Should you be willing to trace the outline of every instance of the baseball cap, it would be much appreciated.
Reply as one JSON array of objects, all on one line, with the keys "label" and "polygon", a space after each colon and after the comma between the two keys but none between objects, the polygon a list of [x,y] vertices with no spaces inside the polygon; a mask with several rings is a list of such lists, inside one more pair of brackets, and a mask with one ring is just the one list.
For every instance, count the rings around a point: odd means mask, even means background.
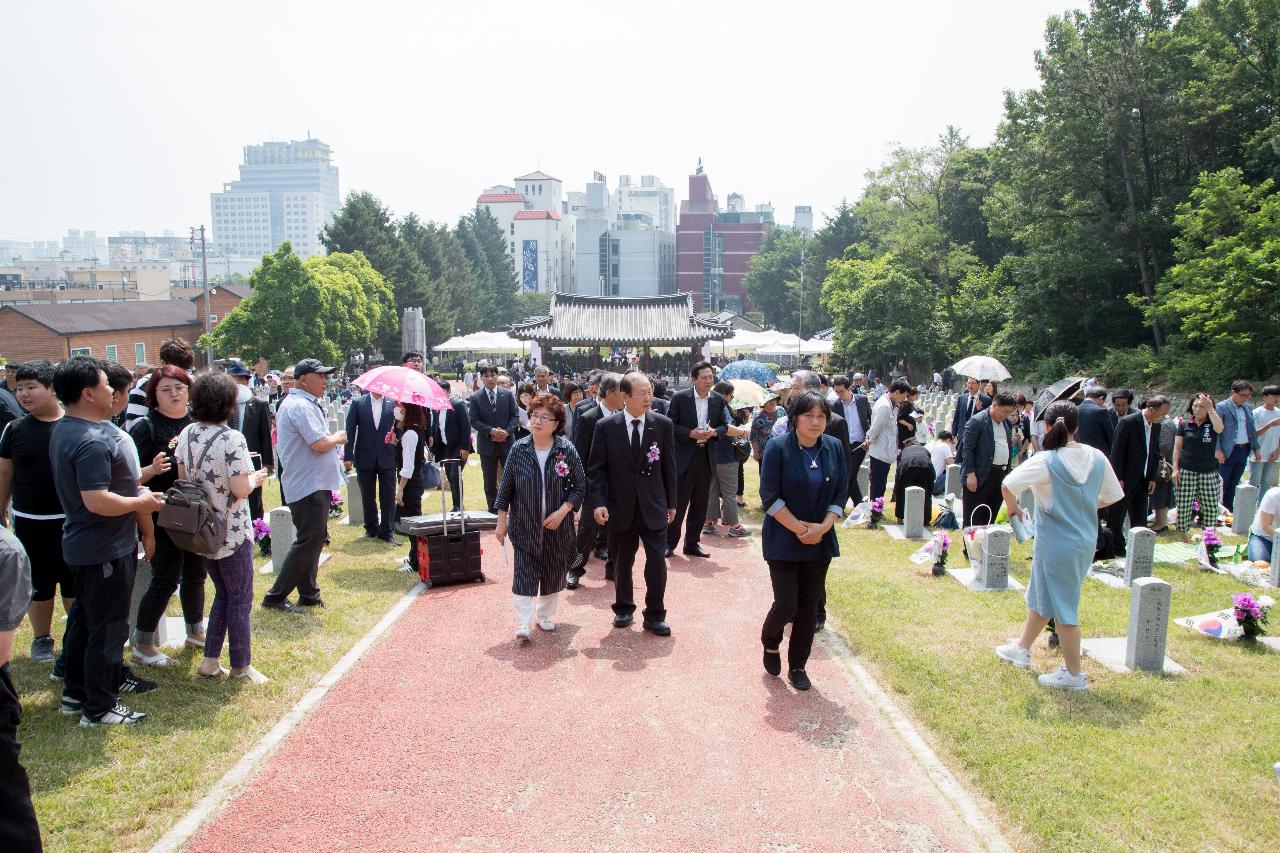
[{"label": "baseball cap", "polygon": [[294,373],[295,379],[299,379],[308,374],[313,373],[328,374],[337,369],[334,367],[325,366],[318,359],[308,358],[299,361],[294,368]]}]

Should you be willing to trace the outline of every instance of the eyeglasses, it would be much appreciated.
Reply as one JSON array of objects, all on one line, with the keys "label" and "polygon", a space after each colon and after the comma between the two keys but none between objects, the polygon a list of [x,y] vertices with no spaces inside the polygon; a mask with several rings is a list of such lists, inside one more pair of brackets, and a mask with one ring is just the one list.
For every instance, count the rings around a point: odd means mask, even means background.
[{"label": "eyeglasses", "polygon": [[558,420],[554,416],[546,414],[537,414],[529,415],[528,419],[530,423],[550,421]]}]

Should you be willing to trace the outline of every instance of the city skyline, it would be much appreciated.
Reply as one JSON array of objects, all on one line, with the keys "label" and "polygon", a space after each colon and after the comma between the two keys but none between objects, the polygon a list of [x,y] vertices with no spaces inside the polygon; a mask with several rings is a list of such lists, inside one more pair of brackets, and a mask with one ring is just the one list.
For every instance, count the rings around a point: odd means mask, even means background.
[{"label": "city skyline", "polygon": [[[5,101],[9,123],[51,121],[74,104],[76,116],[96,132],[90,146],[80,134],[10,134],[0,140],[0,196],[17,202],[0,209],[0,239],[41,239],[79,228],[105,234],[140,230],[152,233],[210,222],[208,195],[220,189],[248,143],[316,137],[328,143],[343,174],[343,192],[369,190],[395,211],[451,224],[472,207],[476,189],[498,176],[543,170],[577,189],[593,174],[654,174],[669,186],[681,187],[701,157],[723,194],[742,193],[752,205],[770,202],[785,223],[796,204],[812,206],[816,226],[844,199],[856,200],[866,171],[880,164],[895,144],[928,145],[953,124],[979,145],[990,140],[1002,112],[1002,89],[1023,89],[1038,82],[1032,53],[1042,46],[1045,17],[1074,5],[1060,1],[999,0],[975,12],[958,4],[917,2],[896,8],[818,7],[781,20],[769,7],[657,4],[635,19],[577,3],[548,10],[498,4],[497,10],[437,9],[378,2],[358,10],[336,3],[266,5],[229,3],[210,10],[143,2],[122,10],[81,3],[60,11],[34,4],[7,11],[15,32],[57,32],[64,49],[60,63],[41,63],[37,38],[15,40],[14,66],[41,69]],[[604,62],[612,49],[662,44],[640,74]],[[520,69],[534,57],[562,69],[574,86],[546,88]],[[184,55],[197,57],[192,74],[157,75],[157,63],[173,50],[177,34]],[[340,38],[343,62],[328,63],[310,47]],[[574,70],[589,56],[597,57],[598,74]]]}]

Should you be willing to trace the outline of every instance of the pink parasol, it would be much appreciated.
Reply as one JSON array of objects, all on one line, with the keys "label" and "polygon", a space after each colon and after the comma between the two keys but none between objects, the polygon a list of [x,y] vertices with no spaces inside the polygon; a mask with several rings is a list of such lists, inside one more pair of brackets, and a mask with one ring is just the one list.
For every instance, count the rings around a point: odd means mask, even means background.
[{"label": "pink parasol", "polygon": [[399,366],[381,366],[366,372],[351,383],[356,386],[403,403],[411,403],[435,410],[444,410],[453,407],[447,392],[432,379],[412,368]]}]

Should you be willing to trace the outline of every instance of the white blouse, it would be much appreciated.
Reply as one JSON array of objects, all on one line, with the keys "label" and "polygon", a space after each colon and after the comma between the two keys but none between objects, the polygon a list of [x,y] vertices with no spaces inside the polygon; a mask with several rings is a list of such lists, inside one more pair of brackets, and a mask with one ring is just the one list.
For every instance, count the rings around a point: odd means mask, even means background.
[{"label": "white blouse", "polygon": [[400,438],[401,460],[400,476],[410,480],[413,476],[418,437],[418,431],[411,429],[406,429]]},{"label": "white blouse", "polygon": [[1050,455],[1056,452],[1066,468],[1069,476],[1078,483],[1083,484],[1088,478],[1096,458],[1103,459],[1103,480],[1098,501],[1098,507],[1104,507],[1119,501],[1124,495],[1123,489],[1106,456],[1095,448],[1076,442],[1071,442],[1059,450],[1038,453],[1011,471],[1002,482],[1015,496],[1030,487],[1038,504],[1048,510],[1052,509],[1052,481],[1048,466]]}]

